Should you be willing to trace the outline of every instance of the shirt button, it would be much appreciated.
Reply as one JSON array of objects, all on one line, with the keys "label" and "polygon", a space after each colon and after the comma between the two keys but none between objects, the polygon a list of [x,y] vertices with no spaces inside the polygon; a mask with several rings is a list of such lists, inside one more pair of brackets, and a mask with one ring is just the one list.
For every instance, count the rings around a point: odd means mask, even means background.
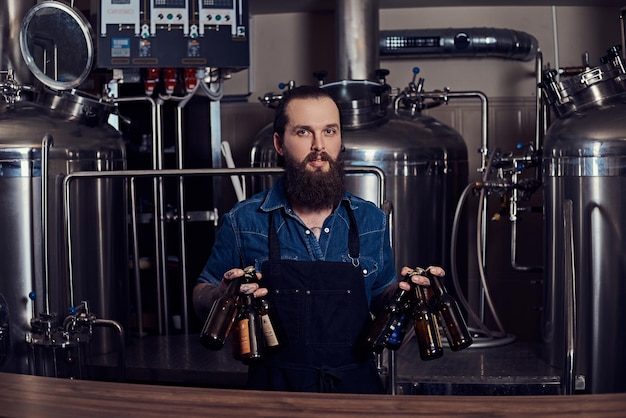
[{"label": "shirt button", "polygon": [[305,234],[310,235],[311,233],[311,231],[307,229],[306,231],[305,229]]},{"label": "shirt button", "polygon": [[324,230],[325,233],[329,233],[330,230],[327,226]]},{"label": "shirt button", "polygon": [[367,269],[363,269],[362,272],[365,276],[368,272],[368,270]]}]

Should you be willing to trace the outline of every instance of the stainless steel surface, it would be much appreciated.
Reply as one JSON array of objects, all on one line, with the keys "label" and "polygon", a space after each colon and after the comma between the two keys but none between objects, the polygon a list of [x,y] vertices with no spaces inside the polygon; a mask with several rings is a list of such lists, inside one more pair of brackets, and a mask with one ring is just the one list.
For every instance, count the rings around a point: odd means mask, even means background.
[{"label": "stainless steel surface", "polygon": [[47,1],[39,3],[30,10],[23,19],[19,38],[22,55],[29,69],[36,78],[48,87],[61,91],[76,88],[89,76],[94,57],[94,48],[92,40],[92,31],[88,21],[78,12],[64,3]]},{"label": "stainless steel surface", "polygon": [[[626,213],[624,209],[626,192],[626,180],[624,176],[626,164],[626,94],[623,89],[623,70],[614,78],[599,78],[585,88],[557,89],[563,94],[561,103],[570,104],[548,130],[544,147],[544,172],[546,255],[543,337],[547,358],[554,366],[563,368],[565,364],[568,314],[572,308],[567,298],[567,278],[574,276],[576,294],[574,341],[575,374],[585,380],[585,391],[592,393],[626,391],[626,358],[623,352],[626,336],[622,321],[626,314],[626,306],[623,302],[626,297],[626,265],[623,260],[626,249]],[[565,204],[572,201],[572,219],[573,261],[570,267],[563,252],[568,245],[568,236],[562,222]],[[590,69],[585,72],[598,75],[599,71]],[[586,77],[582,75],[572,80],[580,80]]]},{"label": "stainless steel surface", "polygon": [[389,30],[381,31],[379,41],[380,55],[387,58],[400,57],[406,58],[413,57],[427,58],[432,57],[495,57],[514,60],[527,61],[534,60],[538,50],[538,41],[533,35],[523,32],[510,29],[492,28],[479,28],[450,28]]},{"label": "stainless steel surface", "polygon": [[[30,328],[30,319],[42,312],[54,312],[63,318],[70,306],[72,297],[68,281],[68,255],[65,251],[60,179],[67,173],[85,170],[98,171],[124,167],[125,156],[124,147],[116,131],[109,127],[89,127],[34,103],[20,102],[10,111],[5,108],[0,109],[0,205],[3,236],[2,262],[0,266],[0,291],[9,302],[12,352],[10,358],[4,366],[13,371],[28,372],[25,356],[25,335]],[[126,229],[126,210],[122,183],[105,180],[93,180],[76,187],[72,209],[75,214],[75,252],[72,256],[76,279],[73,291],[77,299],[90,300],[94,311],[99,317],[117,320],[125,324],[128,320],[128,303],[123,294],[127,272]],[[48,173],[49,185],[47,207],[42,209],[42,140],[47,136],[55,145],[49,149]],[[49,284],[44,286],[44,260],[42,236],[43,225],[41,220],[44,209],[47,213],[48,260]]]},{"label": "stainless steel surface", "polygon": [[[506,346],[491,348],[481,348],[456,352],[446,349],[443,358],[426,362],[420,360],[416,340],[408,337],[398,352],[383,352],[383,356],[394,355],[397,368],[397,383],[395,388],[389,388],[388,393],[402,395],[560,395],[559,372],[542,360],[538,344],[517,342]],[[126,375],[129,382],[142,383],[244,389],[246,384],[247,367],[233,359],[228,341],[221,351],[209,351],[201,346],[197,335],[171,335],[167,336],[151,336],[134,340],[128,345],[126,355]],[[117,377],[117,357],[113,353],[94,357],[95,379],[111,380]]]},{"label": "stainless steel surface", "polygon": [[374,46],[378,45],[379,21],[378,15],[379,11],[378,0],[338,0],[336,7],[337,16],[336,21],[338,42],[337,77],[342,80],[376,80],[375,71],[378,65],[378,49]]},{"label": "stainless steel surface", "polygon": [[35,0],[6,0],[0,3],[0,71],[13,70],[15,78],[20,85],[32,85],[34,79],[21,54],[19,40],[19,34],[22,20],[30,8],[32,8],[38,2]]},{"label": "stainless steel surface", "polygon": [[565,246],[564,250],[565,280],[566,321],[565,328],[566,354],[564,368],[565,373],[562,383],[564,390],[564,394],[574,394],[575,389],[576,355],[576,308],[577,304],[576,297],[576,283],[575,252],[573,235],[573,217],[572,213],[573,203],[570,199],[563,202],[563,217],[564,239]]},{"label": "stainless steel surface", "polygon": [[[621,25],[620,26],[621,40],[621,44],[622,46],[626,46],[626,19],[625,21],[626,13],[626,7],[622,7],[620,10],[619,17]],[[622,57],[626,59],[626,49],[622,49]]]},{"label": "stainless steel surface", "polygon": [[585,107],[595,103],[600,103],[607,98],[626,92],[626,86],[624,80],[626,71],[624,61],[620,55],[620,46],[615,46],[607,51],[607,55],[603,59],[604,63],[600,66],[591,68],[587,65],[582,73],[561,80],[555,70],[545,71],[543,85],[549,104],[552,105],[557,115],[561,117],[577,111],[584,111]]},{"label": "stainless steel surface", "polygon": [[[413,115],[400,113],[383,119],[383,123],[364,129],[347,130],[343,132],[343,141],[346,149],[343,155],[346,166],[359,165],[370,165],[383,171],[385,175],[385,196],[393,204],[393,247],[397,266],[435,265],[450,266],[449,255],[451,230],[456,202],[467,180],[468,172],[467,150],[463,139],[457,132],[431,117],[419,114]],[[252,162],[255,167],[276,167],[278,157],[273,146],[271,124],[258,134],[252,152]],[[379,203],[381,198],[376,191],[375,177],[369,175],[349,177],[346,182],[348,190],[372,202]]]},{"label": "stainless steel surface", "polygon": [[[390,87],[379,80],[375,73],[378,65],[378,0],[342,0],[337,3],[338,50],[340,55],[338,74],[340,81],[322,85],[337,102],[342,116],[345,165],[369,165],[380,168],[385,174],[385,198],[390,201],[393,212],[391,227],[395,260],[398,266],[437,265],[449,268],[450,239],[455,209],[454,205],[467,181],[468,173],[467,149],[463,139],[456,131],[432,118],[413,111],[400,111],[396,105],[393,115],[389,115]],[[252,165],[256,167],[271,167],[277,165],[278,157],[274,149],[270,124],[257,135],[251,155]],[[346,189],[363,198],[379,204],[383,198],[376,194],[372,176],[363,175],[346,179]],[[486,112],[484,112],[484,141],[486,142]],[[259,188],[264,188],[268,184],[261,184]]]},{"label": "stainless steel surface", "polygon": [[345,130],[367,128],[386,123],[387,117],[387,109],[389,102],[389,89],[378,83],[365,80],[344,80],[322,85],[320,86],[326,90],[334,97],[339,107],[342,117],[342,128]]}]

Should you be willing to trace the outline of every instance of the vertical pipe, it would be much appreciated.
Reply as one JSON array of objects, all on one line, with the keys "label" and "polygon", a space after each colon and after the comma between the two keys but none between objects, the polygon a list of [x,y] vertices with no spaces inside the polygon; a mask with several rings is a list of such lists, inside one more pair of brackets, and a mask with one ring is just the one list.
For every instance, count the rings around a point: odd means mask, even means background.
[{"label": "vertical pipe", "polygon": [[540,85],[542,81],[543,61],[543,55],[541,51],[538,51],[536,55],[535,67],[536,77],[536,116],[535,139],[535,150],[537,151],[541,149],[547,128],[545,125],[546,121],[545,115],[547,108],[544,104],[543,95],[543,91]]},{"label": "vertical pipe", "polygon": [[137,321],[138,335],[142,338],[144,333],[143,326],[143,316],[142,297],[140,276],[139,255],[139,245],[137,215],[137,206],[136,202],[137,198],[136,193],[136,182],[134,177],[130,179],[131,209],[131,226],[132,236],[133,258],[133,269],[136,295],[135,296],[136,301]]},{"label": "vertical pipe", "polygon": [[338,42],[337,73],[339,79],[346,80],[365,80],[378,81],[374,74],[379,64],[379,0],[337,0],[336,25]]},{"label": "vertical pipe", "polygon": [[[188,334],[189,330],[188,325],[188,299],[189,299],[187,286],[186,241],[187,243],[186,226],[185,191],[184,176],[178,177],[178,193],[179,215],[180,262],[179,270],[181,275],[180,280],[181,280],[182,298],[183,305],[182,310],[182,324],[184,333]],[[183,148],[184,143],[183,138],[183,108],[187,101],[179,103],[177,107],[177,142],[176,146],[177,152],[177,169],[184,169]]]},{"label": "vertical pipe", "polygon": [[49,149],[54,143],[53,138],[48,134],[42,139],[41,164],[41,199],[42,205],[41,212],[43,255],[43,273],[44,283],[45,313],[49,315],[50,311],[49,280],[50,278],[49,271],[49,244],[48,240],[49,236],[49,209],[48,205],[49,189],[49,178],[48,174],[49,154]]},{"label": "vertical pipe", "polygon": [[[159,166],[158,156],[155,154],[160,140],[156,139],[160,136],[160,131],[157,127],[160,121],[155,100],[148,96],[136,96],[138,97],[116,98],[114,103],[129,103],[146,101],[150,106],[151,116],[152,156],[152,162],[153,168]],[[135,253],[134,258],[135,276],[135,280],[137,295],[136,295],[138,315],[138,331],[140,336],[143,336],[143,323],[141,298],[142,298],[139,273],[139,255],[137,229],[136,206],[130,208],[133,212],[133,231],[134,249]],[[160,265],[160,259],[157,246],[157,253],[155,256],[156,285],[157,293],[157,307],[159,322],[159,333],[161,333],[161,324],[160,320],[161,316]],[[136,204],[136,197],[134,177],[131,182],[131,206]],[[155,242],[159,243],[159,229],[156,227],[157,223],[157,217],[156,208],[158,206],[155,199],[155,228],[154,232]],[[157,187],[158,182],[155,176],[153,191],[156,199],[158,190]]]},{"label": "vertical pipe", "polygon": [[[222,164],[221,153],[221,103],[220,101],[211,100],[209,104],[210,118],[210,141],[212,157],[212,168],[221,168]],[[213,208],[221,208],[222,198],[221,199],[222,183],[222,179],[218,177],[213,177]]]},{"label": "vertical pipe", "polygon": [[15,79],[21,85],[33,85],[33,77],[21,55],[19,39],[19,35],[23,18],[29,10],[37,4],[37,0],[5,0],[0,3],[0,70],[5,71],[10,68],[13,69]]},{"label": "vertical pipe", "polygon": [[565,395],[569,395],[573,394],[575,390],[576,338],[576,276],[574,238],[573,213],[573,203],[570,199],[563,202],[563,220],[565,251],[564,257],[565,261],[564,265],[565,271],[564,283],[565,283],[565,309],[566,327],[565,332],[566,350],[563,381],[562,385]]},{"label": "vertical pipe", "polygon": [[[164,178],[159,176],[155,178],[154,189],[155,208],[154,209],[154,220],[155,232],[157,239],[155,245],[156,255],[157,287],[157,292],[159,299],[159,333],[169,335],[169,307],[167,293],[167,262],[165,228]],[[163,131],[163,102],[159,99],[156,104],[155,119],[155,130],[156,134],[154,139],[153,156],[154,170],[163,170],[164,166],[163,162],[164,158]]]},{"label": "vertical pipe", "polygon": [[[558,72],[560,70],[559,53],[558,35],[558,31],[556,11],[556,6],[552,5],[552,12],[553,34],[554,43],[555,59],[555,68]],[[559,73],[556,76],[557,82],[559,79]]]},{"label": "vertical pipe", "polygon": [[626,14],[626,7],[622,7],[619,12],[619,19],[621,23],[620,27],[622,34],[622,58],[626,59],[626,18],[625,20]]}]

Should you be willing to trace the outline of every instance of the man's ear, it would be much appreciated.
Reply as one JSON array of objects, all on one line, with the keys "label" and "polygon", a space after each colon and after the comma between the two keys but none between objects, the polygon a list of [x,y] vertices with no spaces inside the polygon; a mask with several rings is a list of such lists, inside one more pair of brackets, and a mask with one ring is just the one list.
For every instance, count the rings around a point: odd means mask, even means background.
[{"label": "man's ear", "polygon": [[283,149],[282,142],[278,134],[278,133],[275,132],[273,135],[274,148],[279,155],[283,156]]}]

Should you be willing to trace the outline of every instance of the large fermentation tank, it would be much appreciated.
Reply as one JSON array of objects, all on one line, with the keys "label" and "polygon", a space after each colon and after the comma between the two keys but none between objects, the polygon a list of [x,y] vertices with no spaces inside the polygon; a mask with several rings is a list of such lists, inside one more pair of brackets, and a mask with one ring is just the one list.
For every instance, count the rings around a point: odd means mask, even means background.
[{"label": "large fermentation tank", "polygon": [[[343,156],[346,166],[372,166],[381,169],[385,176],[385,199],[392,204],[393,248],[397,267],[439,265],[449,268],[451,230],[456,204],[468,177],[467,149],[463,138],[454,130],[429,116],[400,110],[394,113],[388,109],[388,86],[368,81],[341,81],[321,86],[329,91],[338,103],[342,114],[344,151]],[[277,166],[277,155],[273,147],[271,124],[263,129],[256,138],[252,153],[252,165],[258,167]],[[371,174],[352,174],[347,176],[346,186],[349,191],[377,204],[381,203],[376,176]]]},{"label": "large fermentation tank", "polygon": [[[62,320],[70,307],[67,256],[63,214],[62,185],[64,175],[79,171],[100,171],[126,168],[124,147],[116,130],[105,126],[89,127],[48,108],[32,103],[22,103],[13,109],[5,108],[0,111],[0,225],[3,237],[0,244],[0,292],[7,307],[11,341],[10,355],[1,369],[27,373],[25,361],[25,335],[30,328],[30,318],[43,312],[57,314]],[[103,179],[77,181],[72,187],[71,201],[74,290],[74,306],[82,300],[88,300],[94,313],[99,317],[126,322],[128,306],[127,287],[126,214],[124,184],[119,180]],[[41,169],[42,141],[47,135],[55,144],[50,148],[48,172],[48,263],[49,282],[46,290],[43,270],[42,213],[42,174]]]},{"label": "large fermentation tank", "polygon": [[564,369],[566,383],[591,393],[620,392],[626,391],[626,329],[623,324],[626,313],[626,264],[624,256],[626,252],[626,86],[623,60],[618,56],[619,48],[613,48],[600,67],[590,68],[578,75],[558,82],[555,71],[546,73],[543,87],[558,117],[548,130],[544,148],[546,261],[543,337],[547,359],[555,366]]},{"label": "large fermentation tank", "polygon": [[[30,373],[27,342],[32,319],[57,315],[59,327],[71,308],[83,301],[89,301],[90,311],[98,317],[117,321],[124,325],[128,324],[129,312],[127,283],[128,269],[126,200],[124,180],[101,178],[74,181],[71,186],[70,212],[63,212],[63,181],[66,175],[80,171],[97,171],[120,170],[126,167],[125,146],[118,132],[105,122],[113,107],[96,98],[74,90],[87,76],[93,49],[86,45],[87,23],[69,6],[56,2],[45,2],[37,5],[25,16],[19,42],[28,67],[42,83],[49,82],[47,87],[19,86],[6,82],[0,113],[0,256],[0,371]],[[117,342],[113,337],[95,335],[94,352],[110,351]],[[71,213],[72,282],[70,282],[68,243],[65,232],[65,219]],[[53,44],[56,52],[54,59],[74,54],[70,64],[54,62],[45,47]],[[34,100],[25,100],[19,89],[35,93]],[[67,36],[64,41],[55,37],[62,34]],[[11,7],[14,2],[10,1],[2,7]],[[79,62],[78,69],[70,65]],[[40,43],[45,38],[49,43]]]}]

